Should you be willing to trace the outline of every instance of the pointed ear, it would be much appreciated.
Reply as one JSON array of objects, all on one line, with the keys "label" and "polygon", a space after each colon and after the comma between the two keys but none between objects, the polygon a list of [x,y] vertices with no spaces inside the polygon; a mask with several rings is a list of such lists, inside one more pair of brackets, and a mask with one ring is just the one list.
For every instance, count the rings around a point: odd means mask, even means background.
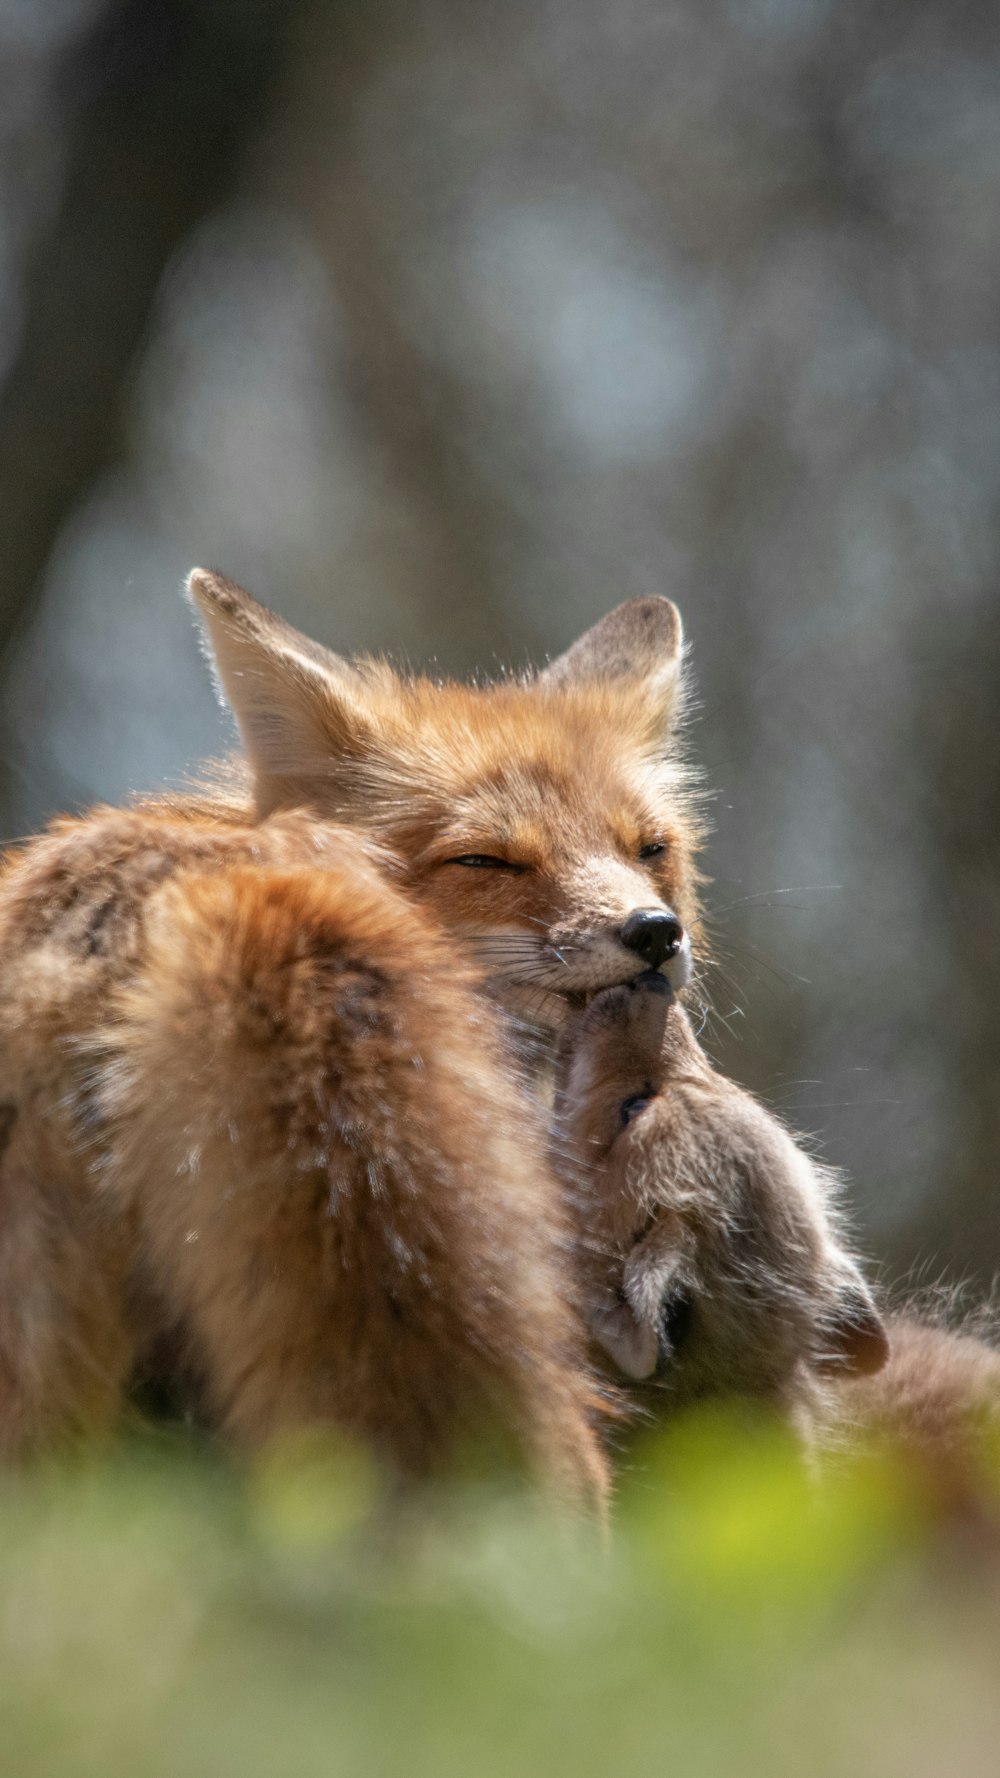
[{"label": "pointed ear", "polygon": [[873,1374],[883,1368],[890,1355],[889,1337],[870,1290],[859,1269],[846,1256],[842,1259],[833,1311],[822,1327],[822,1351],[815,1365],[820,1374],[830,1377]]},{"label": "pointed ear", "polygon": [[325,787],[328,798],[338,757],[362,755],[369,730],[364,678],[347,662],[303,636],[234,583],[211,570],[194,569],[188,578],[187,591],[203,625],[206,650],[215,672],[220,696],[233,710],[254,776],[262,814],[279,805],[309,802]]},{"label": "pointed ear", "polygon": [[541,682],[555,687],[611,682],[628,683],[645,695],[656,711],[662,726],[666,726],[676,712],[683,645],[683,626],[676,606],[664,597],[631,600],[616,608],[590,629],[540,675]]}]

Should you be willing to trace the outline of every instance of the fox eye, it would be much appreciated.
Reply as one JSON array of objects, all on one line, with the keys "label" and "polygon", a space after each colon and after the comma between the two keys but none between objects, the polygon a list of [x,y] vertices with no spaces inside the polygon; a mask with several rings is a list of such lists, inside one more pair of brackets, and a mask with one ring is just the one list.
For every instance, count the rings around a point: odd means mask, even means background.
[{"label": "fox eye", "polygon": [[498,856],[474,853],[459,856],[447,862],[469,868],[484,869],[495,869],[518,873],[522,872],[525,867]]},{"label": "fox eye", "polygon": [[654,841],[642,846],[639,851],[639,859],[645,861],[654,858],[663,854],[667,850],[665,842],[659,841]]}]

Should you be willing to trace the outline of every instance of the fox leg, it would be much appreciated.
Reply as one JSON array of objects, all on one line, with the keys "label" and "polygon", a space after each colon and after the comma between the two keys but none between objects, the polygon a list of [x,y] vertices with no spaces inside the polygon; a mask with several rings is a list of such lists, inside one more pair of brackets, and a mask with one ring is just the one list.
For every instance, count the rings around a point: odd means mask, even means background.
[{"label": "fox leg", "polygon": [[0,1418],[0,1458],[13,1459],[86,1441],[110,1431],[119,1414],[134,1355],[134,1343],[127,1307],[121,1234],[107,1223],[102,1206],[80,1189],[80,1171],[31,1117],[6,1104],[0,1119]]},{"label": "fox leg", "polygon": [[133,1201],[143,1248],[158,1288],[187,1333],[214,1420],[233,1440],[252,1447],[287,1428],[333,1424],[369,1442],[397,1471],[419,1475],[444,1461],[484,1419],[501,1425],[560,1493],[594,1501],[606,1488],[605,1460],[594,1430],[581,1332],[565,1298],[558,1202],[528,1108],[504,1072],[487,1007],[462,975],[453,950],[421,914],[370,870],[278,872],[249,867],[180,880],[163,891],[150,916],[145,966],[115,1005],[118,1060],[105,1070],[117,1191]]}]

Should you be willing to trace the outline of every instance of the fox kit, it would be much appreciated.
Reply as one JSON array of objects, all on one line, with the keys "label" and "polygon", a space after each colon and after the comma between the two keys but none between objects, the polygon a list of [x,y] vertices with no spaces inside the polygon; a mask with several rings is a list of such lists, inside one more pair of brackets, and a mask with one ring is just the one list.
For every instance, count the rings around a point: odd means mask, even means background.
[{"label": "fox kit", "polygon": [[666,980],[648,971],[629,984],[604,990],[573,1021],[565,1033],[559,1121],[564,1141],[576,1163],[589,1317],[595,1340],[621,1371],[637,1380],[657,1375],[671,1404],[705,1393],[767,1397],[806,1429],[817,1377],[874,1372],[885,1362],[889,1345],[867,1285],[837,1238],[829,1178],[753,1098],[711,1068]]},{"label": "fox kit", "polygon": [[496,999],[556,1024],[567,1002],[657,967],[680,986],[689,970],[696,836],[683,772],[670,743],[682,653],[679,617],[666,599],[621,606],[541,675],[479,689],[398,676],[381,662],[348,663],[304,638],[219,575],[195,571],[189,584],[219,681],[239,724],[247,764],[223,787],[61,821],[6,863],[0,883],[0,1168],[0,1449],[17,1455],[113,1424],[132,1380],[166,1347],[197,1384],[201,1413],[230,1440],[250,1447],[291,1426],[336,1425],[370,1443],[396,1472],[422,1475],[448,1459],[484,1418],[498,1424],[561,1495],[600,1498],[607,1480],[581,1326],[573,1307],[572,1238],[546,1157],[546,1130],[509,1067]]},{"label": "fox kit", "polygon": [[826,1464],[871,1439],[897,1447],[929,1504],[945,1519],[997,1529],[996,1465],[1000,1447],[1000,1353],[972,1331],[954,1331],[911,1313],[880,1314],[857,1266],[844,1249],[831,1206],[832,1174],[816,1164],[764,1108],[710,1066],[666,981],[648,972],[629,984],[603,990],[572,1016],[563,1033],[558,1128],[564,1170],[569,1165],[581,1235],[583,1296],[594,1341],[617,1371],[638,1382],[655,1379],[658,1408],[673,1408],[705,1394],[755,1396],[783,1413]]}]

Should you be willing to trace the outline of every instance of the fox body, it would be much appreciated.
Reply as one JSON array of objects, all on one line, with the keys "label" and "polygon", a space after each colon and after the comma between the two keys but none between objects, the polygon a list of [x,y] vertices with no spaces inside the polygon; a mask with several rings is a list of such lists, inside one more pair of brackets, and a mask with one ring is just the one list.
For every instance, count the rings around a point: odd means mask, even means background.
[{"label": "fox body", "polygon": [[7,1119],[0,1274],[0,1434],[12,1453],[114,1422],[129,1380],[168,1339],[198,1382],[204,1414],[236,1442],[253,1446],[285,1429],[334,1424],[366,1440],[398,1471],[422,1474],[487,1417],[508,1428],[561,1493],[601,1491],[603,1464],[590,1423],[591,1396],[560,1262],[558,1216],[530,1119],[501,1056],[490,1011],[435,926],[388,884],[350,833],[277,816],[251,831],[134,813],[63,826],[39,844],[5,887],[6,937],[20,949],[5,965]]},{"label": "fox body", "polygon": [[[666,599],[620,606],[541,674],[479,688],[399,676],[381,662],[349,663],[307,640],[221,576],[196,571],[189,584],[220,686],[240,725],[245,764],[213,789],[62,821],[7,862],[0,884],[0,1184],[0,1448],[13,1455],[114,1424],[133,1379],[170,1358],[194,1384],[203,1416],[235,1443],[252,1446],[290,1427],[336,1425],[368,1442],[396,1473],[423,1474],[449,1460],[484,1423],[499,1427],[562,1497],[599,1500],[607,1487],[599,1389],[587,1367],[585,1319],[633,1374],[664,1352],[667,1305],[684,1289],[715,1318],[700,1377],[772,1391],[848,1324],[864,1286],[838,1246],[818,1176],[758,1110],[710,1072],[678,1008],[669,1015],[640,977],[683,988],[697,926],[696,818],[675,735],[681,676],[681,621]],[[579,1265],[576,1224],[548,1148],[547,1114],[510,1057],[510,1012],[570,1033],[574,1137],[606,1156],[602,1262]],[[731,1142],[719,1173],[710,1105],[726,1094],[756,1143],[750,1195],[729,1192],[741,1169]],[[645,1112],[615,1146],[602,1122],[654,1075],[673,1080],[672,1111]],[[615,1327],[608,1266],[623,1268],[626,1308]],[[767,1225],[756,1247],[741,1235],[743,1213]]]},{"label": "fox body", "polygon": [[196,1383],[202,1414],[233,1441],[252,1446],[291,1426],[335,1425],[368,1441],[397,1473],[422,1474],[448,1460],[484,1421],[497,1425],[561,1495],[594,1500],[607,1488],[597,1400],[574,1296],[572,1233],[546,1153],[546,1129],[509,1060],[503,1004],[555,1025],[569,1001],[658,965],[681,984],[689,966],[696,833],[685,777],[670,741],[680,679],[681,625],[667,600],[638,601],[613,613],[540,676],[479,689],[399,677],[382,663],[349,664],[305,639],[220,576],[196,572],[190,584],[219,680],[239,723],[246,763],[224,787],[62,821],[7,861],[0,883],[0,1144],[0,1449],[14,1455],[113,1425],[131,1382],[166,1349]]}]

